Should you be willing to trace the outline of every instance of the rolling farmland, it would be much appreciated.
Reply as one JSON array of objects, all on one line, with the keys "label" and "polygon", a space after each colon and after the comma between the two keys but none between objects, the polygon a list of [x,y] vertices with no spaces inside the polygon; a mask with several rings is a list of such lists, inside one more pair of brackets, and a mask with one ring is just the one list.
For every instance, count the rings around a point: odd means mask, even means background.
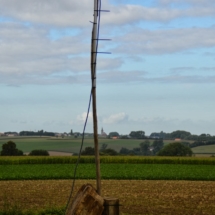
[{"label": "rolling farmland", "polygon": [[[215,197],[215,182],[207,181],[185,181],[143,180],[102,180],[102,192],[103,196],[113,196],[120,199],[120,215],[158,215],[162,214],[169,215],[186,215],[190,214],[201,215],[215,215],[215,209],[214,203]],[[0,215],[2,210],[3,212],[6,204],[9,211],[11,211],[15,208],[18,210],[25,210],[25,213],[19,213],[19,215],[45,215],[49,214],[56,215],[62,215],[70,193],[71,184],[71,180],[20,180],[16,181],[0,181]],[[77,180],[75,184],[74,195],[82,185],[88,183],[92,184],[95,188],[95,180]],[[53,212],[51,213],[37,212],[40,211],[49,210]],[[62,211],[58,210],[59,207]]]},{"label": "rolling farmland", "polygon": [[[69,138],[37,137],[19,137],[11,138],[7,137],[9,138],[0,138],[0,146],[10,140],[11,140],[16,143],[17,147],[18,148],[24,152],[24,153],[29,152],[34,149],[43,149],[49,151],[58,151],[63,152],[78,153],[80,149],[81,142],[81,138]],[[115,140],[111,139],[99,139],[99,141],[100,147],[103,143],[108,144],[108,148],[110,148],[114,149],[118,151],[123,147],[130,149],[133,149],[134,147],[138,147],[141,142],[143,142],[143,140],[119,139]],[[92,138],[85,138],[84,143],[84,148],[89,146],[94,147],[94,143]]]},{"label": "rolling farmland", "polygon": [[[122,206],[120,207],[121,215],[133,215],[148,214],[152,215],[163,214],[169,214],[181,215],[188,214],[211,215],[215,214],[214,202],[215,198],[215,158],[211,157],[210,158],[188,157],[184,158],[174,157],[167,157],[121,156],[101,156],[102,193],[106,196],[114,196],[119,198]],[[70,156],[66,157],[60,156],[37,157],[25,156],[19,157],[0,157],[0,215],[12,214],[27,215],[37,215],[48,214],[63,215],[64,208],[69,194],[73,176],[74,167],[77,160],[77,156]],[[12,140],[16,143],[18,148],[26,152],[36,149],[44,149],[49,151],[72,152],[70,153],[78,152],[81,142],[80,138],[20,137],[16,138],[0,138],[0,146],[7,141]],[[89,157],[81,156],[81,162],[78,168],[74,194],[76,192],[83,183],[92,183],[95,187],[95,171],[94,156]],[[123,147],[131,149],[138,146],[144,140],[123,140],[99,139],[100,145],[104,143],[108,144],[108,147],[119,151]],[[213,146],[195,147],[193,152],[206,153],[208,149],[213,155]],[[93,146],[93,140],[90,138],[85,138],[84,147]]]},{"label": "rolling farmland", "polygon": [[[14,141],[16,144],[18,149],[22,150],[25,153],[29,152],[35,149],[43,149],[49,151],[53,151],[71,153],[78,153],[80,149],[81,142],[81,138],[66,137],[64,138],[58,137],[60,138],[50,137],[0,137],[0,148],[1,150],[1,145],[5,143],[10,140]],[[132,149],[136,147],[139,147],[139,144],[145,140],[131,139],[105,139],[101,138],[100,140],[99,138],[99,143],[100,147],[103,143],[108,144],[108,148],[111,148],[119,152],[119,151],[122,147],[130,149]],[[201,146],[193,148],[192,149],[192,150],[196,156],[210,156],[214,154],[215,154],[215,145],[209,145],[205,146]],[[94,143],[92,138],[88,137],[84,138],[84,143],[83,148],[90,146],[90,147],[94,147]],[[171,142],[174,142],[174,140],[164,140],[164,144],[167,144]],[[153,140],[149,141],[153,142]]]},{"label": "rolling farmland", "polygon": [[[155,215],[159,214],[172,215],[196,214],[201,215],[206,214],[211,215],[215,214],[214,199],[215,201],[215,173],[214,158],[175,158],[165,157],[159,158],[151,157],[121,156],[113,157],[109,156],[101,159],[102,190],[103,196],[113,196],[120,199],[121,208],[120,206],[121,215],[133,215],[148,214]],[[49,214],[62,215],[69,195],[73,176],[75,157],[34,157],[25,156],[21,157],[0,157],[0,214],[39,215]],[[93,157],[82,157],[81,163],[78,168],[77,179],[75,185],[74,195],[83,183],[90,183],[95,186],[95,166],[93,163]]]},{"label": "rolling farmland", "polygon": [[[202,165],[168,164],[101,164],[101,179],[128,180],[204,180],[215,181],[215,165]],[[25,164],[21,165],[0,165],[0,180],[28,180],[51,179],[72,179],[75,166],[74,164],[43,164],[45,165],[37,164]],[[77,179],[96,179],[95,170],[95,164],[80,164],[78,168],[77,175]]]}]

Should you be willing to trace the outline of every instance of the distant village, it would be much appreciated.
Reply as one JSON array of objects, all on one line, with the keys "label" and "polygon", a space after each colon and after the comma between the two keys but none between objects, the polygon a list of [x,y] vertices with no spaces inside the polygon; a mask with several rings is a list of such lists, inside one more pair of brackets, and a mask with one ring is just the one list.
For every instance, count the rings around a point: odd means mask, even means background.
[{"label": "distant village", "polygon": [[[26,136],[49,136],[58,138],[71,137],[76,137],[74,138],[82,137],[83,134],[79,132],[73,132],[73,130],[72,129],[69,133],[65,132],[60,133],[56,132],[48,132],[41,130],[37,131],[22,131],[18,133],[19,132],[0,132],[0,136],[3,137],[7,137]],[[105,132],[103,128],[102,128],[98,134],[98,135],[100,138],[104,138],[119,139],[119,138],[124,139],[129,139],[133,137],[133,135],[120,135],[118,132],[111,132],[108,134]],[[142,138],[140,139],[147,138],[144,131],[137,131],[136,133],[140,132],[142,134],[138,135]],[[84,133],[84,136],[87,137],[92,137],[95,135],[92,133]],[[133,132],[131,132],[131,134],[135,133]],[[156,137],[157,139],[157,136]]]},{"label": "distant village", "polygon": [[[200,135],[191,134],[190,132],[181,130],[174,131],[170,133],[166,133],[162,131],[160,132],[154,132],[149,135],[149,136],[145,135],[145,132],[141,130],[137,131],[132,131],[128,134],[124,135],[120,135],[119,133],[115,131],[108,134],[105,132],[103,128],[102,127],[99,133],[98,131],[98,134],[99,138],[124,139],[131,139],[129,138],[136,139],[165,139],[178,141],[182,140],[201,141],[210,141],[214,142],[215,140],[215,136],[209,135],[211,134],[206,134],[204,133]],[[40,131],[28,131],[14,132],[8,131],[10,132],[0,132],[0,137],[6,137],[27,136],[39,136],[37,137],[48,136],[58,138],[73,137],[75,138],[82,137],[83,134],[79,132],[73,132],[73,129],[69,132],[64,132],[60,133],[56,132],[49,132],[42,130],[38,130]],[[86,137],[92,137],[95,135],[92,133],[84,133],[85,138]]]},{"label": "distant village", "polygon": [[[69,133],[65,132],[60,133],[56,132],[48,132],[41,130],[36,132],[32,131],[22,131],[18,133],[19,132],[0,132],[0,136],[3,137],[8,137],[25,136],[48,136],[57,137],[55,138],[61,137],[61,138],[73,136],[74,137],[78,137],[82,136],[82,133],[78,132],[73,132],[72,129]],[[102,128],[100,133],[98,134],[100,137],[107,138],[108,136],[104,130],[103,128]],[[120,135],[116,132],[112,132],[116,135],[114,137],[112,134],[112,138],[119,138]],[[84,133],[85,136],[90,136],[88,137],[95,135],[92,133]]]}]

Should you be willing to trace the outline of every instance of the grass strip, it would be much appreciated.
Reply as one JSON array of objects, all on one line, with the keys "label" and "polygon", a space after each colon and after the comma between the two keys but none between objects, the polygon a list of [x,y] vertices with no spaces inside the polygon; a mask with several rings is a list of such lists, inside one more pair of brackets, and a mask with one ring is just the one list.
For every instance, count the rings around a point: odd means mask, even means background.
[{"label": "grass strip", "polygon": [[34,211],[36,210],[23,210],[18,206],[14,205],[16,206],[11,206],[7,208],[3,209],[5,210],[0,211],[0,215],[64,215],[64,208],[53,208],[42,210]]}]

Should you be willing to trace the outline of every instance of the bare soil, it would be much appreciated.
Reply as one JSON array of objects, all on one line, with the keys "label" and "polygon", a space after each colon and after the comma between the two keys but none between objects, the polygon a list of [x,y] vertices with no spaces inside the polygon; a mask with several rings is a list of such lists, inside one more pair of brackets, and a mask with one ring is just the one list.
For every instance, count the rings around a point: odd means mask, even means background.
[{"label": "bare soil", "polygon": [[[127,180],[102,180],[102,195],[116,197],[120,199],[120,214],[139,215],[139,214],[152,215],[215,215],[215,182],[197,181],[161,181],[153,180],[155,181]],[[70,189],[72,184],[72,180],[38,180],[34,181],[29,180],[25,181],[0,181],[0,209],[3,209],[7,205],[15,205],[24,209],[35,209],[33,210],[42,209],[48,207],[58,206],[61,207],[66,205],[70,193]],[[80,186],[86,183],[91,183],[94,187],[96,182],[93,180],[79,180],[75,182],[75,189],[73,195],[74,196]]]}]

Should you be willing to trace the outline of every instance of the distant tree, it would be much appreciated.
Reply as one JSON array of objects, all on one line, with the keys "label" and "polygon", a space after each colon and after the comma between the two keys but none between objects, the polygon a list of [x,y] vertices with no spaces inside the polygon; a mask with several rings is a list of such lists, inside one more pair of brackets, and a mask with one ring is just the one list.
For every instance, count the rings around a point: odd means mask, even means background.
[{"label": "distant tree", "polygon": [[109,144],[103,143],[100,149],[101,152],[107,149],[108,145]]},{"label": "distant tree", "polygon": [[206,140],[210,138],[211,137],[207,138],[209,137],[205,134],[201,134],[200,136],[199,134],[198,141],[208,141]]},{"label": "distant tree", "polygon": [[163,139],[157,139],[159,140],[155,140],[152,145],[152,151],[155,156],[163,147],[164,146]]},{"label": "distant tree", "polygon": [[132,150],[130,150],[124,147],[122,147],[119,152],[119,154],[126,155],[131,154]]},{"label": "distant tree", "polygon": [[130,137],[138,139],[145,139],[145,132],[143,131],[131,131],[129,135]]},{"label": "distant tree", "polygon": [[71,128],[70,134],[73,135],[73,130]]},{"label": "distant tree", "polygon": [[45,132],[42,130],[41,130],[37,132],[31,131],[22,131],[18,134],[21,136],[55,136],[55,133],[53,132],[46,132],[45,130]]},{"label": "distant tree", "polygon": [[136,147],[134,148],[133,148],[132,152],[136,155],[141,155],[141,151],[140,147]]},{"label": "distant tree", "polygon": [[46,132],[46,130],[43,134],[43,136],[55,136],[55,133],[53,132]]},{"label": "distant tree", "polygon": [[186,141],[184,141],[180,142],[180,143],[188,147],[190,147],[190,143]]},{"label": "distant tree", "polygon": [[176,131],[172,131],[174,132],[170,133],[171,138],[174,139],[178,138],[183,139],[185,139],[191,135],[191,133],[186,131],[178,130]]},{"label": "distant tree", "polygon": [[160,137],[160,133],[156,132],[154,132],[150,134],[149,138],[155,139],[159,139]]},{"label": "distant tree", "polygon": [[198,135],[190,135],[186,137],[186,140],[192,140],[197,141],[198,139]]},{"label": "distant tree", "polygon": [[124,139],[129,139],[129,136],[127,135],[123,135],[119,138]]},{"label": "distant tree", "polygon": [[44,132],[43,130],[39,130],[38,133],[41,137],[42,136]]},{"label": "distant tree", "polygon": [[140,143],[140,151],[142,155],[150,155],[150,148],[149,150],[150,145],[150,141],[148,140],[143,141],[145,142]]},{"label": "distant tree", "polygon": [[1,154],[3,156],[19,156],[23,155],[23,151],[20,150],[16,148],[16,144],[12,141],[8,141],[8,142],[2,145],[2,149]]},{"label": "distant tree", "polygon": [[163,149],[158,152],[158,156],[192,156],[192,150],[190,148],[179,142],[173,142],[175,143],[171,143],[165,146],[164,147]]},{"label": "distant tree", "polygon": [[86,147],[84,151],[83,150],[81,154],[84,155],[95,155],[95,149],[92,147]]},{"label": "distant tree", "polygon": [[102,151],[102,155],[112,155],[110,156],[118,155],[118,153],[113,149],[109,148],[107,149],[106,149]]},{"label": "distant tree", "polygon": [[167,138],[167,140],[169,135],[168,134],[163,132],[162,130],[159,134],[159,132],[154,132],[150,134],[149,138],[156,139],[163,139]]},{"label": "distant tree", "polygon": [[119,137],[120,136],[118,132],[110,132],[108,136],[110,138],[115,137]]},{"label": "distant tree", "polygon": [[165,138],[165,134],[162,130],[160,133],[160,138],[163,139]]},{"label": "distant tree", "polygon": [[33,150],[28,154],[31,156],[49,156],[49,154],[47,150],[43,150],[42,149],[38,150]]}]

